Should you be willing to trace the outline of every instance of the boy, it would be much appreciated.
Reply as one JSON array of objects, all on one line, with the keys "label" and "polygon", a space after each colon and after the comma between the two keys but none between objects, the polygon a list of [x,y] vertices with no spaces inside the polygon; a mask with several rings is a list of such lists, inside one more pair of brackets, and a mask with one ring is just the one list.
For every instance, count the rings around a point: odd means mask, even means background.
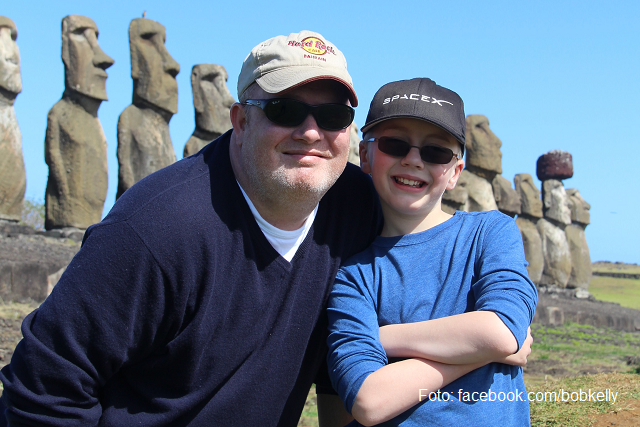
[{"label": "boy", "polygon": [[[454,188],[464,166],[465,118],[462,99],[455,93],[425,78],[388,83],[377,92],[371,104],[360,147],[361,168],[371,175],[382,205],[385,223],[381,234],[368,249],[348,260],[339,272],[329,300],[329,370],[332,382],[349,411],[360,424],[411,425],[473,425],[520,426],[529,424],[529,409],[521,369],[530,351],[531,340],[528,330],[537,304],[537,290],[528,277],[520,233],[512,219],[496,211],[447,214],[440,209],[444,190]],[[387,358],[401,357],[406,359],[391,364]]]}]

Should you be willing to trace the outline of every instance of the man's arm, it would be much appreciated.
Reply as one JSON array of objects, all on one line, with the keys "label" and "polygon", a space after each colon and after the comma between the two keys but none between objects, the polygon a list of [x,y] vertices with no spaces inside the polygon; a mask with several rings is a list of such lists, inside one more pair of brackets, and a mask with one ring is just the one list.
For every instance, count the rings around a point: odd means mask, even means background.
[{"label": "man's arm", "polygon": [[22,329],[24,337],[17,346],[10,364],[3,368],[0,377],[4,385],[2,401],[7,410],[0,417],[6,416],[9,425],[68,426],[82,426],[97,425],[102,414],[101,392],[106,382],[125,365],[141,358],[152,348],[166,339],[165,307],[166,299],[165,278],[153,257],[126,224],[104,225],[100,224],[89,230],[82,248],[74,258],[47,300],[23,322]]}]

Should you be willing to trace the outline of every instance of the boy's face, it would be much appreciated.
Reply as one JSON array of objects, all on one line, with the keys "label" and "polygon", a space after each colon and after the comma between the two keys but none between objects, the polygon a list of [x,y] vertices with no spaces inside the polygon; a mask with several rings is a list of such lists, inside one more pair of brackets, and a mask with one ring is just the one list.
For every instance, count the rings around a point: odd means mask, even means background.
[{"label": "boy's face", "polygon": [[[411,148],[408,154],[402,158],[392,156],[379,151],[377,141],[360,143],[361,169],[371,175],[376,189],[380,197],[385,218],[385,222],[399,220],[421,221],[433,212],[441,214],[441,199],[445,190],[454,188],[464,166],[464,160],[457,160],[454,156],[448,164],[438,164],[428,163],[422,160],[418,149]],[[461,146],[452,135],[437,126],[421,120],[408,118],[386,120],[367,133],[368,138],[391,137],[405,141],[414,146],[434,145],[450,149],[455,154],[460,154]]]}]

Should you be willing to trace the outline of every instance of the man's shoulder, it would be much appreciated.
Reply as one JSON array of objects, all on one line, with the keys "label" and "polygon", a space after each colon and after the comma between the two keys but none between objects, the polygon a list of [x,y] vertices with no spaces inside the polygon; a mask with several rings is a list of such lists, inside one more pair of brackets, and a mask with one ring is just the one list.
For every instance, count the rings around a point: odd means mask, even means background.
[{"label": "man's shoulder", "polygon": [[359,167],[351,163],[347,163],[346,167],[334,185],[328,191],[323,200],[328,201],[334,201],[340,203],[343,209],[355,210],[360,209],[371,209],[371,206],[378,203],[377,195],[370,176],[361,171]]},{"label": "man's shoulder", "polygon": [[[229,140],[223,135],[198,154],[178,161],[145,177],[123,193],[103,222],[132,221],[150,221],[160,224],[169,222],[174,223],[188,223],[190,218],[197,218],[203,209],[210,210],[212,197],[211,184],[211,170],[217,166],[212,163],[228,164],[230,160],[224,158],[225,152],[228,158],[228,149],[216,145],[223,145]],[[218,153],[214,153],[217,148],[221,148]]]}]

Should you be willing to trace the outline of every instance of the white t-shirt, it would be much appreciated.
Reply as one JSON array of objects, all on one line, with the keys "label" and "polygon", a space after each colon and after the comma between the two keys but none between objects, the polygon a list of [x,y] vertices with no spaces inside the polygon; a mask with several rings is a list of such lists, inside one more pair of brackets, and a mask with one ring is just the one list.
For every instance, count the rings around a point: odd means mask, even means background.
[{"label": "white t-shirt", "polygon": [[238,184],[242,193],[250,208],[260,228],[267,239],[276,251],[290,263],[300,245],[304,240],[315,218],[318,208],[318,204],[314,209],[301,228],[292,231],[282,230],[268,223],[259,213],[239,183]]}]

